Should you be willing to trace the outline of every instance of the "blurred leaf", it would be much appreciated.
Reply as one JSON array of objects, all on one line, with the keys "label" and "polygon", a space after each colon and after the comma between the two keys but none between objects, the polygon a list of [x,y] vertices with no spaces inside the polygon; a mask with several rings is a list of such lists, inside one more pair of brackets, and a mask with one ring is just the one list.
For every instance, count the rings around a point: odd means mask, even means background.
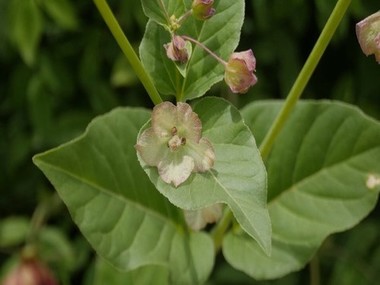
[{"label": "blurred leaf", "polygon": [[69,0],[42,0],[41,2],[49,16],[53,18],[56,23],[61,27],[65,29],[73,30],[79,27],[78,18],[76,12],[72,4]]},{"label": "blurred leaf", "polygon": [[33,161],[45,174],[56,188],[59,194],[68,207],[74,220],[96,251],[116,267],[126,270],[132,270],[145,265],[162,265],[168,268],[172,282],[176,284],[196,284],[204,282],[210,273],[214,257],[212,240],[205,234],[201,233],[184,234],[185,223],[181,217],[182,213],[159,194],[150,182],[138,163],[134,147],[138,131],[151,115],[144,109],[119,108],[93,121],[81,137],[57,148],[35,156]]},{"label": "blurred leaf", "polygon": [[38,251],[41,257],[45,260],[51,264],[55,264],[61,272],[66,272],[74,270],[76,256],[73,248],[70,241],[67,238],[62,230],[58,228],[48,227],[44,227],[40,232],[38,238]]},{"label": "blurred leaf", "polygon": [[244,123],[238,110],[226,101],[213,97],[199,100],[194,106],[193,111],[197,113],[202,122],[202,136],[206,137],[213,145],[216,157],[215,163],[212,169],[204,173],[193,173],[188,180],[176,188],[160,179],[157,168],[148,166],[140,160],[144,169],[157,189],[175,205],[181,208],[194,210],[222,202],[228,204],[243,229],[258,242],[265,252],[269,255],[271,244],[271,227],[266,205],[266,172],[252,134]]},{"label": "blurred leaf", "polygon": [[[257,279],[273,279],[302,268],[311,258],[326,237],[333,233],[346,230],[354,226],[370,212],[376,204],[380,188],[380,184],[370,183],[370,177],[380,179],[380,124],[364,115],[357,109],[341,103],[319,102],[300,102],[285,125],[278,137],[267,162],[269,202],[269,211],[273,227],[273,248],[271,257],[264,255],[257,244],[246,235],[231,232],[224,240],[223,251],[226,258],[232,265]],[[259,102],[247,106],[243,111],[246,121],[253,131],[260,129],[260,142],[262,133],[267,132],[267,125],[260,122],[272,122],[281,102]]]},{"label": "blurred leaf", "polygon": [[174,14],[178,19],[184,12],[184,8],[183,1],[173,0],[142,0],[142,5],[145,15],[153,20],[157,23],[163,25],[168,25],[170,17]]},{"label": "blurred leaf", "polygon": [[53,123],[52,116],[52,101],[46,89],[45,83],[41,77],[37,73],[29,82],[27,91],[29,112],[30,120],[34,129],[34,143],[39,146],[43,142],[48,138],[49,134],[53,127],[52,124]]},{"label": "blurred leaf", "polygon": [[123,285],[127,284],[146,285],[168,285],[169,283],[168,279],[169,275],[165,267],[161,266],[146,266],[130,271],[120,271],[113,267],[109,264],[100,258],[96,260],[95,270],[92,285]]},{"label": "blurred leaf", "polygon": [[10,24],[10,34],[20,53],[24,61],[29,65],[34,65],[37,51],[43,30],[43,20],[41,12],[39,8],[34,0],[13,0],[9,7],[10,11],[8,12]]},{"label": "blurred leaf", "polygon": [[23,217],[18,217],[10,217],[0,220],[0,248],[11,247],[19,245],[25,241],[27,234],[29,230],[30,222],[27,218]]},{"label": "blurred leaf", "polygon": [[126,87],[134,85],[139,82],[137,77],[129,63],[124,55],[120,55],[116,60],[114,64],[111,76],[111,84],[115,87],[121,87],[126,86]]},{"label": "blurred leaf", "polygon": [[377,223],[371,222],[367,222],[361,224],[351,231],[349,235],[342,237],[335,242],[336,244],[335,248],[330,248],[326,254],[336,253],[332,275],[329,281],[330,285],[338,284],[353,285],[355,284],[368,285],[376,284],[376,282],[380,277],[380,263],[375,261],[376,253],[380,251],[380,246],[378,242],[380,238],[380,236]]},{"label": "blurred leaf", "polygon": [[[166,56],[166,52],[163,45],[171,41],[169,33],[162,27],[152,21],[148,21],[146,31],[140,46],[140,53],[141,59],[146,69],[150,74],[158,89],[162,93],[168,95],[174,95],[181,99],[193,99],[201,96],[211,88],[211,86],[223,79],[224,68],[220,63],[198,46],[193,45],[193,50],[192,55],[187,64],[187,73],[185,78],[183,78],[172,61]],[[242,26],[244,15],[244,0],[233,1],[225,0],[221,0],[215,3],[216,14],[206,21],[197,21],[192,17],[188,18],[182,26],[177,32],[180,35],[187,35],[197,40],[202,43],[224,60],[227,60],[237,46],[240,38],[240,31]],[[189,6],[191,1],[187,0],[187,6]]]}]

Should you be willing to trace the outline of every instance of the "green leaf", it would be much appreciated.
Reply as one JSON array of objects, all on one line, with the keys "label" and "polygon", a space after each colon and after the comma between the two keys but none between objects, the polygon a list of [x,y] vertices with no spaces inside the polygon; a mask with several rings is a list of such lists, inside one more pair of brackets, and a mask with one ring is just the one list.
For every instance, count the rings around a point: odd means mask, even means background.
[{"label": "green leaf", "polygon": [[52,183],[67,206],[73,218],[86,238],[98,253],[116,267],[126,270],[132,270],[145,265],[159,265],[166,266],[170,273],[170,278],[174,284],[198,284],[204,282],[212,269],[214,257],[212,239],[204,233],[186,234],[181,211],[168,202],[153,186],[138,163],[134,147],[138,131],[151,115],[144,109],[119,108],[94,120],[80,138],[34,157],[33,161],[44,173]]},{"label": "green leaf", "polygon": [[203,173],[193,173],[188,180],[176,188],[160,179],[157,168],[147,166],[141,161],[144,169],[159,191],[164,195],[175,205],[184,209],[198,209],[218,203],[224,203],[228,204],[243,229],[257,241],[267,254],[269,254],[271,245],[271,228],[266,203],[266,171],[255,143],[253,135],[244,123],[238,110],[226,101],[212,97],[199,100],[193,107],[193,111],[197,113],[203,124],[202,136],[207,138],[213,145],[216,156],[214,167],[210,171]]},{"label": "green leaf", "polygon": [[62,272],[67,273],[75,268],[75,263],[77,256],[72,245],[63,232],[59,228],[51,227],[43,227],[39,233],[38,238],[38,252],[40,256],[51,264],[55,264]]},{"label": "green leaf", "polygon": [[95,265],[95,270],[93,280],[90,284],[95,285],[123,285],[128,284],[149,285],[153,284],[158,285],[168,285],[168,272],[165,267],[159,266],[147,266],[131,271],[126,272],[118,270],[103,260],[98,258]]},{"label": "green leaf", "polygon": [[23,59],[29,66],[34,64],[38,46],[43,32],[43,20],[41,12],[39,8],[34,0],[13,0],[9,8],[10,26],[10,35],[19,50]]},{"label": "green leaf", "polygon": [[76,29],[79,25],[77,16],[74,8],[71,1],[66,0],[43,0],[42,3],[46,11],[53,19],[59,26],[65,29],[72,30]]},{"label": "green leaf", "polygon": [[[140,56],[143,64],[151,76],[156,86],[161,93],[169,95],[175,95],[178,100],[191,99],[199,97],[205,94],[212,86],[223,79],[224,69],[222,65],[201,48],[193,44],[193,51],[187,65],[185,78],[182,76],[176,68],[174,62],[167,58],[163,45],[171,41],[170,34],[164,28],[153,21],[149,21],[146,28],[145,34],[140,46]],[[199,21],[190,16],[176,33],[179,35],[186,35],[191,37],[202,43],[224,60],[227,60],[237,46],[240,38],[240,31],[242,26],[244,15],[244,0],[233,1],[227,0],[215,1],[216,15],[205,21]],[[186,0],[186,7],[190,7],[192,1]]]},{"label": "green leaf", "polygon": [[157,23],[163,25],[168,25],[170,20],[171,15],[175,15],[178,19],[182,15],[185,7],[183,1],[179,0],[141,0],[142,4],[143,10],[146,16],[153,20]]},{"label": "green leaf", "polygon": [[[326,237],[330,234],[346,230],[360,222],[375,207],[380,187],[380,124],[353,107],[339,103],[309,101],[299,103],[278,137],[267,162],[268,179],[269,211],[273,228],[273,248],[271,257],[265,256],[259,249],[258,245],[246,235],[231,232],[224,240],[223,251],[226,258],[234,267],[243,271],[257,279],[270,279],[279,277],[303,267],[311,258]],[[281,102],[259,102],[247,106],[243,111],[246,122],[258,135],[258,141],[262,140],[281,105]]]},{"label": "green leaf", "polygon": [[30,223],[28,219],[24,217],[8,217],[0,221],[0,248],[10,247],[12,246],[16,246],[24,242],[26,238],[28,231],[29,231]]}]

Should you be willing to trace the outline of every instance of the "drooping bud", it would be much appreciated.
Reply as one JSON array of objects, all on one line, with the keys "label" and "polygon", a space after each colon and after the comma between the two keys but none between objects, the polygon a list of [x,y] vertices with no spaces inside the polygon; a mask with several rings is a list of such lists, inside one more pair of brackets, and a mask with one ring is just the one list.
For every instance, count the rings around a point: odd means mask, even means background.
[{"label": "drooping bud", "polygon": [[363,52],[366,56],[374,54],[377,62],[380,63],[380,10],[376,13],[371,15],[360,22],[356,24],[356,34],[360,45]]},{"label": "drooping bud", "polygon": [[214,3],[214,0],[193,0],[192,6],[192,10],[194,17],[200,20],[206,20],[213,16],[215,14],[216,10],[212,7]]},{"label": "drooping bud", "polygon": [[51,271],[43,264],[37,260],[33,258],[34,259],[25,259],[8,274],[3,281],[2,285],[42,285],[40,284],[49,285],[58,285],[58,283],[55,279]]},{"label": "drooping bud", "polygon": [[170,43],[164,45],[165,50],[166,48],[166,53],[169,59],[173,61],[177,61],[181,63],[184,63],[188,61],[189,56],[190,52],[189,53],[187,41],[185,41],[182,37],[175,35]]},{"label": "drooping bud", "polygon": [[256,60],[251,49],[243,52],[236,52],[231,55],[225,67],[225,73],[224,77],[226,82],[230,88],[233,93],[246,93],[250,87],[257,83],[257,78],[254,73],[256,66]]},{"label": "drooping bud", "polygon": [[192,229],[196,231],[198,231],[202,229],[209,223],[215,223],[221,218],[223,209],[222,204],[216,204],[202,209],[196,210],[185,210],[184,213],[185,219],[188,226]]}]

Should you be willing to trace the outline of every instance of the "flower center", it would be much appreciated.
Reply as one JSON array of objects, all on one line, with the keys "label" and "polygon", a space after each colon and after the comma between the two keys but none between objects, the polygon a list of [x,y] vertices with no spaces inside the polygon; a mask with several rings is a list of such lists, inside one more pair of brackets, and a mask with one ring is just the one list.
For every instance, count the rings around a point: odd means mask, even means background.
[{"label": "flower center", "polygon": [[185,145],[186,143],[186,138],[182,137],[179,137],[177,134],[177,128],[175,127],[174,126],[171,130],[172,137],[170,139],[167,144],[171,151],[175,151],[178,150],[179,147]]}]

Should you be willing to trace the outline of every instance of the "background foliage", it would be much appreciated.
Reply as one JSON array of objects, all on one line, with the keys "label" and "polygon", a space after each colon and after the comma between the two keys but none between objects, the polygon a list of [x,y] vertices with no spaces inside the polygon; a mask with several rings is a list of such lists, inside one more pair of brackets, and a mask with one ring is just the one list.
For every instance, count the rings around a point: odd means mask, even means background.
[{"label": "background foliage", "polygon": [[[11,233],[27,233],[30,219],[37,205],[44,202],[54,191],[42,174],[32,163],[31,158],[35,153],[48,149],[79,135],[92,118],[119,106],[140,106],[151,107],[151,102],[131,70],[91,1],[53,0],[0,0],[0,242],[0,261],[4,269],[23,240],[22,235],[14,237]],[[214,86],[209,94],[227,98],[240,108],[253,100],[285,97],[315,41],[335,2],[328,0],[300,1],[261,0],[246,0],[246,16],[239,50],[252,48],[257,58],[257,74],[260,82],[245,95],[232,95],[224,84]],[[379,9],[375,2],[354,0],[350,9],[305,91],[304,98],[335,99],[358,105],[365,113],[380,119],[380,102],[379,67],[373,58],[365,58],[356,42],[354,26],[356,22]],[[321,284],[374,284],[380,276],[380,248],[378,241],[380,237],[379,210],[378,206],[374,212],[353,230],[327,238],[312,264],[313,272],[321,271]],[[114,270],[96,261],[94,255],[86,241],[80,236],[65,207],[59,206],[53,211],[44,232],[41,247],[44,257],[52,266],[64,284],[92,284],[93,277],[102,278]],[[137,49],[145,29],[147,18],[143,15],[140,0],[121,1],[113,0],[109,2],[124,30]],[[279,280],[270,282],[256,282],[231,268],[219,257],[209,284],[302,284],[309,279],[309,268]],[[158,277],[167,274],[158,270]],[[121,280],[115,277],[115,284]]]}]

